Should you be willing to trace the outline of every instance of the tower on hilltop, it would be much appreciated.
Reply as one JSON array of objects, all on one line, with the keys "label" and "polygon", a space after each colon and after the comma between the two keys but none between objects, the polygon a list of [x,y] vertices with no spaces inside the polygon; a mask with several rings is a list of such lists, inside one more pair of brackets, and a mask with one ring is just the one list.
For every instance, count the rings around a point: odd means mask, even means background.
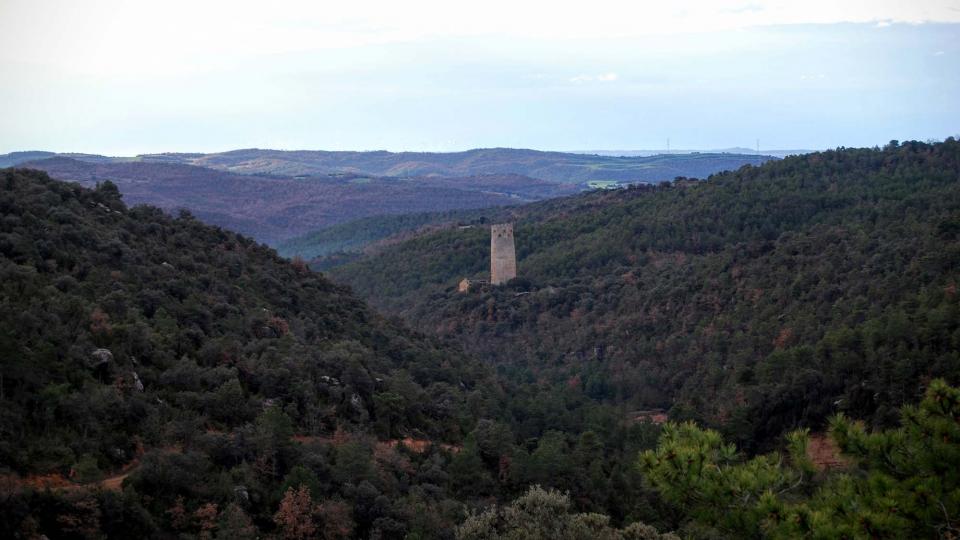
[{"label": "tower on hilltop", "polygon": [[490,281],[492,285],[499,285],[517,277],[515,246],[513,228],[513,223],[491,225],[491,276]]}]

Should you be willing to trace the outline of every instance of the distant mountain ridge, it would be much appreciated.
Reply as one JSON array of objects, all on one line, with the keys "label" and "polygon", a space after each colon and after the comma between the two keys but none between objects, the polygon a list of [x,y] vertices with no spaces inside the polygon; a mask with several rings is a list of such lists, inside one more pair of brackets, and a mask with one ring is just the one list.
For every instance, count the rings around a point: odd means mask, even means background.
[{"label": "distant mountain ridge", "polygon": [[698,153],[632,156],[620,156],[503,148],[490,148],[444,153],[422,152],[348,151],[244,149],[215,153],[175,153],[145,154],[132,157],[112,157],[89,154],[58,154],[50,152],[17,152],[0,156],[0,166],[15,166],[25,162],[57,156],[63,156],[87,162],[143,162],[191,165],[240,174],[299,176],[313,176],[345,173],[397,177],[433,176],[462,177],[495,174],[515,174],[558,183],[586,184],[591,181],[615,181],[625,183],[649,183],[670,180],[678,176],[703,178],[718,172],[737,169],[746,164],[756,165],[775,158],[751,153]]},{"label": "distant mountain ridge", "polygon": [[446,153],[373,151],[369,152],[247,149],[211,154],[158,154],[137,156],[140,160],[183,163],[247,174],[276,174],[299,176],[347,172],[388,176],[468,176],[484,174],[518,174],[545,180],[567,183],[585,183],[592,180],[611,180],[625,182],[655,182],[673,179],[677,176],[705,177],[724,170],[736,169],[745,164],[757,164],[774,158],[767,156],[732,154],[693,154],[638,157],[620,157],[506,148],[491,148]]},{"label": "distant mountain ridge", "polygon": [[594,154],[602,156],[637,157],[646,157],[660,155],[714,154],[734,154],[767,156],[779,158],[783,158],[792,155],[802,155],[816,152],[819,150],[805,149],[765,149],[759,152],[754,149],[743,147],[731,147],[727,148],[702,150],[686,149],[634,149],[630,150],[624,149],[580,150],[573,151],[573,153],[584,154]]},{"label": "distant mountain ridge", "polygon": [[12,152],[4,155],[0,155],[0,168],[12,167],[24,163],[32,161],[55,157],[62,157],[74,159],[81,161],[97,163],[106,162],[116,162],[129,161],[133,158],[116,158],[95,154],[73,153],[59,153],[44,151],[25,151],[21,152]]}]

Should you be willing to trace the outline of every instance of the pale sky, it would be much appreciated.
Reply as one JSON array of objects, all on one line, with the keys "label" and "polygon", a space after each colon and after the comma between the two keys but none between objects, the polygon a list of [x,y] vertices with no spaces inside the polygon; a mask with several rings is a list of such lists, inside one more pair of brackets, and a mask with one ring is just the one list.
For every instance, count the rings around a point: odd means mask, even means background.
[{"label": "pale sky", "polygon": [[166,1],[0,0],[0,152],[35,149],[128,155],[164,151],[214,151],[248,147],[348,150],[380,149],[449,151],[477,147],[507,146],[557,150],[662,148],[669,136],[673,148],[753,147],[758,138],[762,148],[820,148],[882,144],[891,139],[940,139],[960,132],[960,1],[685,1],[657,2],[594,0],[589,2],[459,1]]}]

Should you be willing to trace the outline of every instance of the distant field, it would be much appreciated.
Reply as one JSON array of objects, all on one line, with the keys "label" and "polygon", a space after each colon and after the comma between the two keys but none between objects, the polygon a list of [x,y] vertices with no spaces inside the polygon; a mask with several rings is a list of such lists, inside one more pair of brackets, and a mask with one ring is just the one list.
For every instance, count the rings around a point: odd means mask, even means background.
[{"label": "distant field", "polygon": [[587,185],[592,189],[616,189],[622,186],[619,182],[612,180],[594,180],[588,182]]}]

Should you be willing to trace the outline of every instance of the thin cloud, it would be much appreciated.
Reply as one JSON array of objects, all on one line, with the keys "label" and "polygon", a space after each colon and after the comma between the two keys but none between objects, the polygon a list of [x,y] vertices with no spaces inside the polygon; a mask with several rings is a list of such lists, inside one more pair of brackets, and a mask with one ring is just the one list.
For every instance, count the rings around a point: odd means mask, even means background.
[{"label": "thin cloud", "polygon": [[760,5],[755,3],[751,3],[740,6],[735,6],[721,10],[721,12],[726,13],[736,14],[747,13],[757,13],[763,11],[764,7]]},{"label": "thin cloud", "polygon": [[568,82],[579,84],[593,82],[613,82],[619,80],[619,75],[614,72],[594,75],[582,74],[570,78]]}]

